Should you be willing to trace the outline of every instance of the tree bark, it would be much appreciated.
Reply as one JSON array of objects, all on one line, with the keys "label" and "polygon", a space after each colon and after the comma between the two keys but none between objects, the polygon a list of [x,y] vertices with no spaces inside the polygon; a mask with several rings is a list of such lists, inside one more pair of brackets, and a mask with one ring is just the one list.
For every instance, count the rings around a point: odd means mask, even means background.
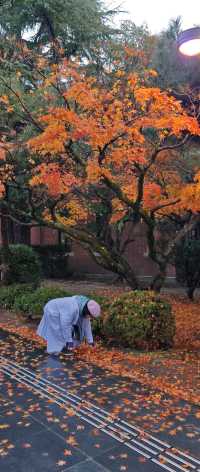
[{"label": "tree bark", "polygon": [[188,298],[192,301],[194,301],[194,292],[196,287],[188,287],[187,290],[187,294]]},{"label": "tree bark", "polygon": [[158,273],[154,278],[151,284],[151,289],[159,293],[161,290],[164,284],[166,277],[166,265],[163,265],[163,267],[160,267],[160,269]]},{"label": "tree bark", "polygon": [[0,273],[1,283],[6,283],[8,277],[8,273],[9,269],[8,260],[10,253],[9,243],[8,224],[8,217],[6,216],[7,210],[3,207],[1,210],[1,232],[2,252],[1,258]]}]

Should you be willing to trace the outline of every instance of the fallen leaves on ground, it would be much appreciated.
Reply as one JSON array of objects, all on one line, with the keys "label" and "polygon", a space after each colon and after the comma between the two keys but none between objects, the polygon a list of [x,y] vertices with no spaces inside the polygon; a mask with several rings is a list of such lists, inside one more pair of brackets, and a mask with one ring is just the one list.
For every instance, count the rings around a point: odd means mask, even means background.
[{"label": "fallen leaves on ground", "polygon": [[[154,353],[131,353],[116,349],[110,349],[98,344],[93,350],[83,343],[75,354],[77,359],[86,361],[94,364],[102,368],[110,370],[113,374],[124,377],[128,377],[144,384],[149,385],[177,397],[199,404],[200,392],[199,366],[200,352],[200,316],[199,303],[192,303],[183,297],[168,295],[164,297],[171,303],[176,319],[176,332],[174,349],[165,353],[160,352]],[[0,326],[12,333],[17,333],[35,343],[39,346],[45,346],[45,342],[41,338],[37,336],[35,328],[26,326],[13,326],[10,322],[0,324]]]}]

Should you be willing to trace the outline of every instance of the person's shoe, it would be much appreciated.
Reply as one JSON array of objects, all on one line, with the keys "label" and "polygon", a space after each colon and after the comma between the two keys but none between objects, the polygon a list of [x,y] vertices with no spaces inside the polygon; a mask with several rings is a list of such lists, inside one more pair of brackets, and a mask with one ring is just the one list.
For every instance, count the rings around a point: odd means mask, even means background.
[{"label": "person's shoe", "polygon": [[65,345],[61,352],[61,354],[69,355],[69,357],[72,353],[73,355],[73,349],[68,349],[67,345],[66,347]]},{"label": "person's shoe", "polygon": [[64,353],[66,353],[64,354],[69,353],[69,351],[67,347],[68,346],[64,346],[61,352],[62,354]]},{"label": "person's shoe", "polygon": [[46,351],[47,354],[51,356],[58,357],[60,353],[61,352],[50,352]]}]

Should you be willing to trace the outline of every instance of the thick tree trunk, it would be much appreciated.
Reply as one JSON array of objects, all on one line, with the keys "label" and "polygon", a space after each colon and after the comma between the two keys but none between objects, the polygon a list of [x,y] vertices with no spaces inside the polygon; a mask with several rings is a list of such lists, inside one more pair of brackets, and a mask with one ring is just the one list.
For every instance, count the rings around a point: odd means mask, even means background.
[{"label": "thick tree trunk", "polygon": [[195,291],[199,284],[200,278],[200,274],[198,271],[193,278],[189,280],[187,280],[187,294],[188,298],[192,301],[194,301],[194,295]]},{"label": "thick tree trunk", "polygon": [[0,279],[2,283],[6,283],[8,276],[9,267],[8,263],[8,259],[10,252],[9,245],[8,224],[8,218],[6,215],[6,209],[2,207],[1,214],[1,235],[2,253],[1,257],[0,274]]},{"label": "thick tree trunk", "polygon": [[187,290],[187,294],[188,298],[192,301],[194,301],[194,292],[196,287],[195,287],[191,286],[193,287],[188,287]]},{"label": "thick tree trunk", "polygon": [[133,270],[127,269],[125,267],[124,275],[123,273],[123,278],[132,289],[132,290],[136,290],[139,289],[139,284],[137,278],[136,278],[134,273]]},{"label": "thick tree trunk", "polygon": [[128,286],[134,290],[136,290],[139,288],[139,284],[137,278],[133,269],[129,264],[127,260],[119,254],[115,252],[115,254],[113,251],[109,251],[109,249],[105,250],[105,246],[104,249],[103,253],[101,253],[101,257],[96,257],[94,252],[89,249],[91,254],[97,263],[99,265],[107,270],[112,272],[118,275],[120,279],[124,280],[128,285]]},{"label": "thick tree trunk", "polygon": [[154,278],[151,284],[151,289],[159,293],[161,290],[164,284],[166,277],[166,265],[163,265],[160,269],[158,273]]}]

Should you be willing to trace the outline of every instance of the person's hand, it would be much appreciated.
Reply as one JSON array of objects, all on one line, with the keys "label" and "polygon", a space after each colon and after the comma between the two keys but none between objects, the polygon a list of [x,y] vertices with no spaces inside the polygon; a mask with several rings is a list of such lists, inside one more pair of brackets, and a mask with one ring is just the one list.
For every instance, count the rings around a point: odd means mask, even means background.
[{"label": "person's hand", "polygon": [[67,351],[73,351],[74,345],[73,347],[73,342],[68,342],[66,345]]}]

